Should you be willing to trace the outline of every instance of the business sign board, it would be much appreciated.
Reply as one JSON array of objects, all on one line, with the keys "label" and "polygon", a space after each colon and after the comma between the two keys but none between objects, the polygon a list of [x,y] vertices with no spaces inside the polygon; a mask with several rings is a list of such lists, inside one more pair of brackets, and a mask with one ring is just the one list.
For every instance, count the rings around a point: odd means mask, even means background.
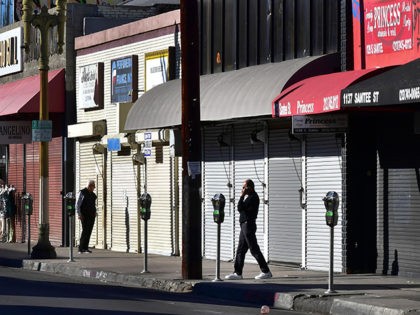
[{"label": "business sign board", "polygon": [[96,109],[103,108],[104,96],[104,64],[102,63],[80,66],[78,96],[79,94],[78,105],[79,109]]},{"label": "business sign board", "polygon": [[135,102],[138,97],[138,58],[137,54],[132,56],[126,57],[111,60],[111,103]]},{"label": "business sign board", "polygon": [[295,134],[320,133],[336,133],[345,132],[348,126],[348,120],[347,115],[343,114],[332,114],[330,115],[316,115],[294,116],[292,118],[292,133]]},{"label": "business sign board", "polygon": [[416,59],[420,57],[420,0],[352,0],[353,30],[354,69],[383,67],[393,65],[400,65]]},{"label": "business sign board", "polygon": [[23,28],[19,27],[6,32],[0,33],[0,76],[2,76],[14,73],[23,71],[23,61],[22,54],[23,56],[22,41]]},{"label": "business sign board", "polygon": [[31,121],[0,121],[0,144],[18,144],[31,143],[32,139],[32,134]]}]

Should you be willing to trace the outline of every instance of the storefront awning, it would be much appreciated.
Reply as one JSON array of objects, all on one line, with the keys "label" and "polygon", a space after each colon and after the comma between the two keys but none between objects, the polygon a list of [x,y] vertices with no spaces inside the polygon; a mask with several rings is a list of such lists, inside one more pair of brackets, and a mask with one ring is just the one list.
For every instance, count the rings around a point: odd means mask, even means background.
[{"label": "storefront awning", "polygon": [[[40,78],[38,75],[29,77],[9,83],[0,85],[0,116],[4,116],[9,115],[25,113],[39,113],[39,106]],[[60,70],[49,71],[48,78],[48,90],[49,112],[54,113],[62,113],[65,109],[65,73],[64,69],[58,69]]]},{"label": "storefront awning", "polygon": [[[338,54],[332,54],[323,56],[302,58],[276,63],[271,63],[249,67],[238,70],[202,76],[200,82],[201,121],[215,121],[254,117],[269,116],[271,112],[271,101],[279,92],[296,82],[311,76],[337,71],[339,64]],[[168,82],[155,87],[140,97],[129,112],[125,126],[125,130],[138,130],[168,127],[181,125],[181,79]]]},{"label": "storefront awning", "polygon": [[363,70],[332,73],[309,78],[301,81],[291,86],[278,95],[272,102],[272,117],[283,117],[301,115],[317,114],[340,110],[341,108],[341,91],[350,85],[372,74],[380,69],[369,69]]},{"label": "storefront awning", "polygon": [[416,103],[420,103],[420,58],[403,65],[392,68],[376,76],[353,85],[342,91],[343,108],[350,108],[370,106],[378,106],[399,105]]}]

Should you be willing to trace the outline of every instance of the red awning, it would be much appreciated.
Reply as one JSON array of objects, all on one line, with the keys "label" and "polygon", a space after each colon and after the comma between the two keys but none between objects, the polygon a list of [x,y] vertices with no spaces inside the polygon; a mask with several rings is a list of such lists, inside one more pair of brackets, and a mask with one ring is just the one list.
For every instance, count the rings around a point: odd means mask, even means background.
[{"label": "red awning", "polygon": [[[0,116],[10,115],[24,113],[39,113],[39,105],[40,79],[39,75],[29,77],[6,84],[0,85]],[[48,76],[48,96],[49,112],[54,113],[62,113],[65,109],[65,84],[64,69],[49,71]]]},{"label": "red awning", "polygon": [[359,70],[335,73],[313,77],[300,81],[286,89],[272,101],[272,117],[283,117],[301,115],[317,114],[340,110],[341,106],[341,90],[346,88],[351,84],[356,82],[371,73],[379,69],[367,69],[363,70]]}]

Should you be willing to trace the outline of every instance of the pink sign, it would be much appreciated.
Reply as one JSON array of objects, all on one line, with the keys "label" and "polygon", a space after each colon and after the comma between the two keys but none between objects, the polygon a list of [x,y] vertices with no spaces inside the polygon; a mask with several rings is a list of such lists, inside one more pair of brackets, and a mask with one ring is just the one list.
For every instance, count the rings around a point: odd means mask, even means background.
[{"label": "pink sign", "polygon": [[387,54],[397,52],[404,52],[413,48],[413,12],[412,1],[408,0],[403,1],[401,0],[383,0],[379,1],[367,1],[365,4],[365,12],[364,16],[365,28],[365,47],[366,55],[376,55]]}]

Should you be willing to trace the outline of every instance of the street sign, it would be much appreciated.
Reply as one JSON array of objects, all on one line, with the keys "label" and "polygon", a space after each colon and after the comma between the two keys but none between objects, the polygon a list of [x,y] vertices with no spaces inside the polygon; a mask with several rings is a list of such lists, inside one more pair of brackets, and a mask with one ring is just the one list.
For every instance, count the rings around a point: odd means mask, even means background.
[{"label": "street sign", "polygon": [[33,120],[32,123],[32,141],[35,142],[47,142],[51,141],[52,137],[52,121],[50,120]]},{"label": "street sign", "polygon": [[108,138],[107,141],[107,147],[108,151],[119,151],[121,150],[121,146],[120,139],[118,138]]},{"label": "street sign", "polygon": [[144,135],[144,144],[143,151],[144,157],[151,157],[152,155],[152,133],[150,132],[145,132]]}]

